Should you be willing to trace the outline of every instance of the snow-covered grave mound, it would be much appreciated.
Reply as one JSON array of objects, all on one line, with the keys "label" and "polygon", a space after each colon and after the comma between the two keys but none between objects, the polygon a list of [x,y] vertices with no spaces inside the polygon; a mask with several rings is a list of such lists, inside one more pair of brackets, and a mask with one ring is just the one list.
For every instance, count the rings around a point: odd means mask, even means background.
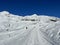
[{"label": "snow-covered grave mound", "polygon": [[26,16],[22,17],[24,16],[19,16],[8,13],[10,12],[4,11],[2,12],[0,12],[0,45],[60,45],[60,18],[49,16],[39,15],[39,16],[36,14],[34,14],[30,16]]}]

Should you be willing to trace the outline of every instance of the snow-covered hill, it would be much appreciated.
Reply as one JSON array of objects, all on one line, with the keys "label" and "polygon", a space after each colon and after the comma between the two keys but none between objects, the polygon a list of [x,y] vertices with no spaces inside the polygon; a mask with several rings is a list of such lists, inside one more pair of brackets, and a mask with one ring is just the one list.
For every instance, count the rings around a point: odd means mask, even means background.
[{"label": "snow-covered hill", "polygon": [[2,11],[1,13],[0,11],[0,45],[60,45],[60,18],[50,16],[40,15],[39,16],[36,14],[34,14],[30,16],[26,16],[22,17],[24,16],[19,16],[12,14],[10,14],[10,13],[6,11]]}]

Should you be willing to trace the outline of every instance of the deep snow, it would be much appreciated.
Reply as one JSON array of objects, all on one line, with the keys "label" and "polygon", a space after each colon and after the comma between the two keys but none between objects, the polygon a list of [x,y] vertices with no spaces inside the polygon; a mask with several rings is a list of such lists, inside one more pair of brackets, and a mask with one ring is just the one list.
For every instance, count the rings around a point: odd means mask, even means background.
[{"label": "deep snow", "polygon": [[0,11],[0,45],[60,45],[60,18],[50,16],[46,16],[42,15],[38,16],[37,14],[34,14],[30,16],[26,16],[22,17],[24,16],[19,16],[12,14],[10,14],[10,13],[6,11],[2,11],[1,13]]}]

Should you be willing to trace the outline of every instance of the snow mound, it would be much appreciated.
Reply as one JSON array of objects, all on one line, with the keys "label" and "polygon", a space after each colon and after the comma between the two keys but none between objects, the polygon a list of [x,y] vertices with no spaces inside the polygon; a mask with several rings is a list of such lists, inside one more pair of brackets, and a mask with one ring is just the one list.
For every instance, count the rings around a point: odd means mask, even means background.
[{"label": "snow mound", "polygon": [[24,16],[19,16],[12,14],[10,14],[10,13],[6,11],[2,11],[1,13],[0,11],[0,45],[60,45],[60,18],[50,16],[40,15],[39,16],[36,14],[34,14],[30,16],[26,16],[22,17]]}]

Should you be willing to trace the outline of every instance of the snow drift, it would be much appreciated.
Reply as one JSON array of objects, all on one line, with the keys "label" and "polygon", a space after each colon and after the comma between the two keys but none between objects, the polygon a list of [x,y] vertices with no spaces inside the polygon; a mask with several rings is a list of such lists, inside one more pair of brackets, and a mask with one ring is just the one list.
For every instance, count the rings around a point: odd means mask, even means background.
[{"label": "snow drift", "polygon": [[19,16],[11,14],[10,13],[6,11],[2,11],[1,13],[0,11],[0,45],[60,45],[60,18],[49,16],[39,15],[39,16],[36,14],[34,14],[30,16],[26,16],[22,17],[24,16]]}]

